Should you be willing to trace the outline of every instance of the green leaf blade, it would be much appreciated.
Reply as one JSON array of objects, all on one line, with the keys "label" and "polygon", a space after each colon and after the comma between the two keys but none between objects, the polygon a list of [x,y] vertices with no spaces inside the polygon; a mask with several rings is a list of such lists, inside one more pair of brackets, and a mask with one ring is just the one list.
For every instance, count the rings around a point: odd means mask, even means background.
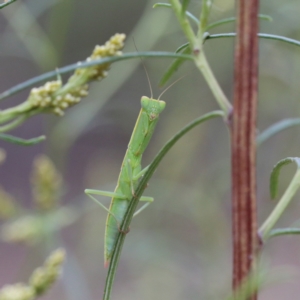
[{"label": "green leaf blade", "polygon": [[11,4],[16,1],[18,0],[11,0],[9,1],[8,1],[2,4],[0,4],[0,9],[1,9]]},{"label": "green leaf blade", "polygon": [[297,165],[298,170],[300,167],[300,158],[296,157],[287,157],[287,158],[280,160],[274,167],[271,173],[270,178],[270,191],[271,199],[272,199],[276,198],[278,190],[278,185],[280,172],[283,166],[287,165],[294,162],[294,163],[298,164]]},{"label": "green leaf blade", "polygon": [[285,235],[300,235],[300,228],[278,228],[270,231],[269,237],[273,237]]},{"label": "green leaf blade", "polygon": [[175,53],[179,53],[185,49],[189,46],[189,42],[186,43],[180,46],[176,49]]},{"label": "green leaf blade", "polygon": [[31,146],[39,143],[45,140],[47,138],[43,135],[35,138],[28,139],[24,139],[20,138],[10,135],[2,133],[0,133],[0,139],[1,139],[7,142],[23,146]]},{"label": "green leaf blade", "polygon": [[300,125],[300,118],[293,118],[289,119],[285,119],[273,124],[257,136],[256,143],[257,141],[257,146],[259,146],[273,136],[279,133],[284,130],[294,126]]},{"label": "green leaf blade", "polygon": [[[159,83],[160,87],[164,86],[172,76],[179,68],[184,62],[184,59],[178,58],[174,60],[162,77]],[[190,54],[191,52],[190,48],[188,47],[186,47],[183,52],[183,54]]]},{"label": "green leaf blade", "polygon": [[[207,26],[205,30],[209,30],[216,27],[226,24],[231,23],[236,21],[236,19],[235,17],[231,17],[229,18],[225,18],[218,21],[212,23]],[[273,21],[272,17],[268,15],[263,14],[259,14],[258,17],[260,20],[271,21],[269,22]]]}]

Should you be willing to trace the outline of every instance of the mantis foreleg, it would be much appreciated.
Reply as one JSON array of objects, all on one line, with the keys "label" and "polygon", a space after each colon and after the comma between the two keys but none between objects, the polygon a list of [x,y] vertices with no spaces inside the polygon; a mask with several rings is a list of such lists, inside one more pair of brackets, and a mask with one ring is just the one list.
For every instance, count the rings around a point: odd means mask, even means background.
[{"label": "mantis foreleg", "polygon": [[152,201],[149,201],[149,202],[145,204],[134,213],[133,217],[135,217],[137,215],[150,205],[154,200],[152,197]]},{"label": "mantis foreleg", "polygon": [[88,193],[86,193],[91,199],[106,211],[112,216],[113,216],[117,223],[118,223],[118,221],[115,215],[104,205],[94,197],[90,194]]}]

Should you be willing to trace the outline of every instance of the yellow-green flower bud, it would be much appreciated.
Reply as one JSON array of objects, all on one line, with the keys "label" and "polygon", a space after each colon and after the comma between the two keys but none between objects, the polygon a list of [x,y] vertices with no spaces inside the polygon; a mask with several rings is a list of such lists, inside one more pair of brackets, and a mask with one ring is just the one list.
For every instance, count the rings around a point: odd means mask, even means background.
[{"label": "yellow-green flower bud", "polygon": [[6,151],[2,148],[0,148],[0,165],[3,164],[4,160],[5,162],[6,156]]},{"label": "yellow-green flower bud", "polygon": [[33,88],[30,93],[28,100],[31,106],[31,109],[41,109],[45,112],[49,111],[53,111],[55,108],[53,104],[52,103],[54,95],[54,93],[60,89],[63,83],[59,80],[56,81],[47,82],[44,86],[42,86],[37,88]]},{"label": "yellow-green flower bud", "polygon": [[8,219],[12,217],[16,214],[17,208],[14,198],[0,187],[0,219],[4,219],[4,220]]},{"label": "yellow-green flower bud", "polygon": [[35,297],[35,292],[33,288],[22,283],[16,283],[18,284],[10,285],[5,285],[0,291],[0,300],[33,300]]},{"label": "yellow-green flower bud", "polygon": [[65,259],[65,251],[62,249],[58,249],[52,253],[46,261],[44,266],[36,269],[33,273],[29,281],[30,286],[34,289],[37,296],[44,294],[54,283],[61,273],[62,269],[62,265]]},{"label": "yellow-green flower bud", "polygon": [[41,235],[42,234],[41,229],[42,228],[40,219],[36,217],[32,216],[26,216],[15,221],[7,224],[3,224],[1,231],[1,237],[3,241],[13,243],[19,243],[34,244]]},{"label": "yellow-green flower bud", "polygon": [[[110,40],[105,43],[105,45],[100,46],[98,45],[95,47],[93,52],[90,57],[85,60],[88,62],[111,56],[118,56],[122,54],[121,50],[124,46],[124,41],[127,35],[123,34],[116,34],[110,38]],[[109,63],[96,66],[98,65],[86,68],[77,69],[74,74],[69,80],[69,82],[74,81],[79,79],[77,78],[82,78],[86,82],[94,80],[100,80],[106,77],[111,64]]]},{"label": "yellow-green flower bud", "polygon": [[57,206],[58,201],[60,194],[62,184],[62,180],[61,176],[57,171],[54,165],[50,159],[46,155],[41,155],[34,160],[33,171],[31,180],[32,182],[32,189],[35,203],[39,209],[44,210],[48,210],[53,208]]},{"label": "yellow-green flower bud", "polygon": [[[106,77],[111,63],[107,63],[102,65],[97,65],[85,68],[78,68],[70,78],[67,83],[63,86],[60,80],[48,82],[43,86],[32,89],[28,98],[29,106],[25,106],[24,110],[36,110],[42,112],[50,112],[62,117],[66,109],[78,103],[84,97],[88,95],[88,87],[87,83],[94,80],[100,80]],[[90,57],[88,57],[86,61],[92,61],[111,56],[118,56],[122,54],[121,50],[124,46],[125,34],[116,34],[113,36],[102,46],[97,45]],[[80,61],[77,66],[80,66]]]}]

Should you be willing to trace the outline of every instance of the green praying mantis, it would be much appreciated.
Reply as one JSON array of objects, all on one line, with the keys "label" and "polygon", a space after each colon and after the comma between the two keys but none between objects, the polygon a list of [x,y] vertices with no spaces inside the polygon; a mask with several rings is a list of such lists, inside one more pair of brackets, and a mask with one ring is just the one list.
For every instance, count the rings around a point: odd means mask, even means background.
[{"label": "green praying mantis", "polygon": [[[98,190],[86,189],[85,193],[95,201],[108,212],[106,223],[104,253],[105,267],[109,264],[120,229],[119,229],[126,213],[127,209],[137,187],[139,180],[147,170],[147,167],[142,170],[141,161],[143,153],[147,147],[156,126],[160,113],[164,110],[166,103],[161,100],[157,100],[143,96],[141,99],[141,109],[132,134],[128,146],[121,168],[116,188],[114,192],[109,192]],[[110,197],[112,198],[110,206],[108,209],[91,195],[98,195]],[[141,197],[140,200],[148,202],[137,211],[136,210],[135,215],[141,211],[153,201],[153,198],[147,197]]]}]

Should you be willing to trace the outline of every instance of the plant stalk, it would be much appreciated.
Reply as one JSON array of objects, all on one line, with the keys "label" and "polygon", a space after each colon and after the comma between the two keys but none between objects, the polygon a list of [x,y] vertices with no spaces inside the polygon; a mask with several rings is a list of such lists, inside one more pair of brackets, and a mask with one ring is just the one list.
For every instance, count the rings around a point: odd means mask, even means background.
[{"label": "plant stalk", "polygon": [[[256,177],[256,129],[257,107],[258,81],[258,14],[259,0],[237,0],[237,35],[235,49],[234,97],[233,119],[231,124],[232,170],[232,216],[233,238],[233,290],[236,291],[235,296],[237,300],[239,299],[238,291],[240,287],[247,278],[251,272],[255,272],[258,243],[257,230]],[[254,300],[258,299],[255,292],[249,299]]]},{"label": "plant stalk", "polygon": [[204,52],[202,50],[195,58],[195,63],[198,68],[202,73],[202,74],[206,81],[209,87],[220,107],[224,112],[226,117],[224,119],[228,119],[232,111],[232,106],[221,88],[208,63]]}]

